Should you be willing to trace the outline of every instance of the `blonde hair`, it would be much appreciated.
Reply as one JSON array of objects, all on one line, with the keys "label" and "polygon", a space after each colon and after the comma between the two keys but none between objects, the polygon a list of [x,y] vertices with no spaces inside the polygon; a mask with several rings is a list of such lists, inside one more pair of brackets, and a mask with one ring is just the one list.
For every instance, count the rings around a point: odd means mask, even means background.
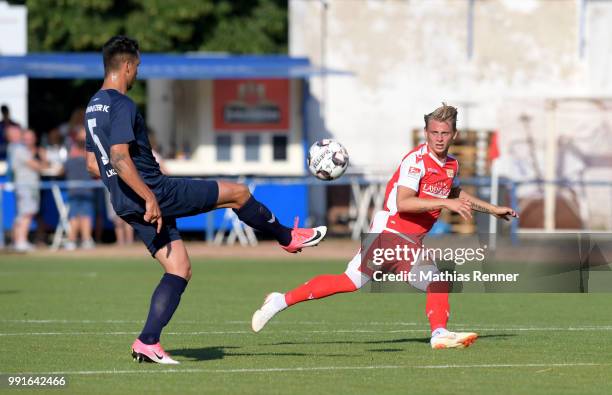
[{"label": "blonde hair", "polygon": [[432,119],[441,122],[446,122],[452,127],[453,131],[456,131],[456,127],[457,117],[458,112],[456,108],[448,105],[444,102],[442,102],[442,106],[437,108],[432,112],[428,114],[424,115],[425,124],[425,128],[427,128],[429,120]]}]

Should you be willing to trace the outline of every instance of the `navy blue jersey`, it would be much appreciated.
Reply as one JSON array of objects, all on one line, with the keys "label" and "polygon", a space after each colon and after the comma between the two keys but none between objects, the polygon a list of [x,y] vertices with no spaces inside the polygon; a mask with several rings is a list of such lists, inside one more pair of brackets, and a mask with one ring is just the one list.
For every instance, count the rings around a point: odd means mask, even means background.
[{"label": "navy blue jersey", "polygon": [[159,165],[153,156],[144,120],[133,101],[128,97],[115,90],[99,90],[91,99],[86,109],[85,124],[87,132],[86,147],[87,151],[95,153],[102,180],[110,192],[112,205],[118,215],[122,215],[145,212],[145,203],[117,174],[110,162],[110,146],[118,144],[129,144],[130,155],[143,181],[152,191],[157,196],[163,193],[167,178],[161,173]]}]

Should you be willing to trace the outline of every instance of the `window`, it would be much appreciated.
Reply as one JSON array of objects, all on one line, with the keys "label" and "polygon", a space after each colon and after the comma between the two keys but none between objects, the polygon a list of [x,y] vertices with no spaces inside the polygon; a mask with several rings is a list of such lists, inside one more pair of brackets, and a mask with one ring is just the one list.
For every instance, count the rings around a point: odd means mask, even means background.
[{"label": "window", "polygon": [[260,141],[260,135],[247,135],[244,140],[245,148],[245,161],[250,162],[255,162],[259,161]]},{"label": "window", "polygon": [[217,135],[216,138],[216,161],[231,161],[231,147],[232,143],[230,135]]},{"label": "window", "polygon": [[287,136],[280,136],[276,135],[278,136],[273,136],[273,161],[287,161],[287,150],[288,140]]}]

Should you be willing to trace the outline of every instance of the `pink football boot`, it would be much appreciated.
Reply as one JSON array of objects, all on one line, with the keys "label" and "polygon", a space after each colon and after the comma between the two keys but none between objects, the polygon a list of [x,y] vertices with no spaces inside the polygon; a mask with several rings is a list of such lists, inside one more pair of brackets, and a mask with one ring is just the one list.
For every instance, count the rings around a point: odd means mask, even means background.
[{"label": "pink football boot", "polygon": [[132,356],[134,360],[140,363],[144,361],[147,362],[152,362],[162,364],[179,364],[179,362],[174,360],[164,351],[159,342],[153,345],[148,345],[143,343],[137,338],[132,345]]},{"label": "pink football boot", "polygon": [[295,217],[294,227],[291,233],[292,238],[290,244],[286,246],[281,246],[282,248],[291,253],[296,253],[301,251],[305,247],[315,246],[325,237],[327,230],[327,226],[321,226],[313,228],[298,228],[299,217]]}]

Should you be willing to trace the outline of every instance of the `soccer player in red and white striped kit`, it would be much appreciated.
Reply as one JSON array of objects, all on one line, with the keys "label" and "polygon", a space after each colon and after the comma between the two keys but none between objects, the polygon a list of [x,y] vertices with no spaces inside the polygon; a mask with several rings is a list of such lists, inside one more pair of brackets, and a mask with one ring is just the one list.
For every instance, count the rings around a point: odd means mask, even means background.
[{"label": "soccer player in red and white striped kit", "polygon": [[[457,135],[456,123],[457,117],[457,108],[444,104],[424,117],[426,142],[410,151],[403,159],[387,185],[383,210],[376,213],[371,224],[370,234],[378,234],[387,241],[395,240],[412,248],[420,248],[423,239],[433,226],[443,208],[457,213],[467,220],[472,217],[472,210],[483,212],[508,220],[518,216],[513,209],[489,204],[461,190],[458,177],[459,169],[458,161],[447,152]],[[327,297],[335,294],[355,291],[371,280],[373,272],[362,257],[365,252],[360,250],[349,263],[345,272],[337,275],[330,274],[317,276],[300,286],[283,294],[275,292],[268,295],[260,309],[255,312],[252,318],[252,329],[256,332],[261,331],[268,321],[281,311],[300,302]],[[439,282],[424,283],[420,282],[410,283],[415,287],[427,292],[426,311],[431,330],[431,347],[435,349],[468,347],[477,339],[478,334],[470,332],[450,332],[446,328],[450,310],[448,299],[449,282]],[[394,270],[409,271],[419,266],[418,262],[407,262],[407,266],[395,265]],[[434,265],[428,265],[426,270],[439,271]]]}]

